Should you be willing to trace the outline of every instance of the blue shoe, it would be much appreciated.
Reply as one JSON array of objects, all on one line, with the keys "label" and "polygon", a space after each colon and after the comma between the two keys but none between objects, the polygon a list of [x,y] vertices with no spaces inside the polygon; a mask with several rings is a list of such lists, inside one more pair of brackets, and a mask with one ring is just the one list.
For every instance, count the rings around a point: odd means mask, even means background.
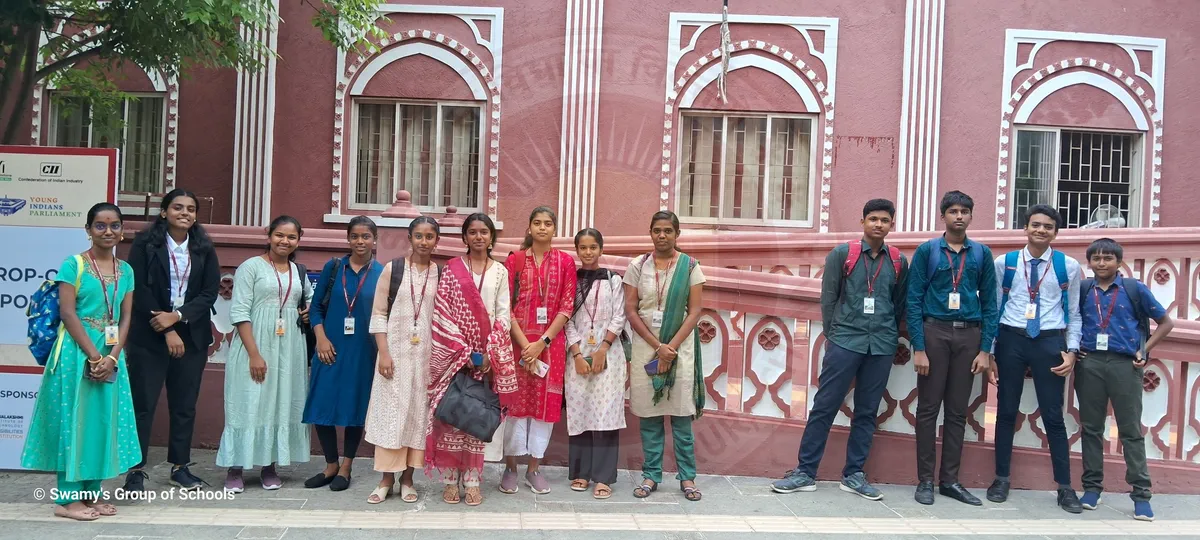
[{"label": "blue shoe", "polygon": [[1080,498],[1080,502],[1083,509],[1090,510],[1096,510],[1101,501],[1101,497],[1100,493],[1091,491],[1085,491],[1084,495]]},{"label": "blue shoe", "polygon": [[1154,521],[1154,514],[1149,501],[1135,501],[1134,506],[1134,519],[1142,521]]},{"label": "blue shoe", "polygon": [[843,478],[839,488],[844,491],[856,494],[866,499],[874,501],[879,500],[883,498],[883,493],[868,483],[863,472],[860,471],[852,475]]},{"label": "blue shoe", "polygon": [[784,479],[773,482],[772,487],[773,492],[786,494],[798,492],[812,492],[816,490],[816,485],[815,480],[806,473],[801,472],[798,470],[792,470],[787,473]]},{"label": "blue shoe", "polygon": [[208,485],[206,482],[192,474],[189,469],[190,464],[177,467],[173,467],[169,480],[170,484],[179,488],[184,491],[200,490],[202,486]]}]

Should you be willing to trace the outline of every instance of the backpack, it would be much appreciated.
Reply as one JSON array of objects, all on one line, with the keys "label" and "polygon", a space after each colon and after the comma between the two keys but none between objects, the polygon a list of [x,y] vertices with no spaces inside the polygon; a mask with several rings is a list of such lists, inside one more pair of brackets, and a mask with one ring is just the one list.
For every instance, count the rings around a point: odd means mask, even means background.
[{"label": "backpack", "polygon": [[[1063,311],[1064,322],[1069,324],[1068,295],[1070,277],[1066,269],[1066,257],[1064,253],[1058,250],[1052,250],[1052,265],[1061,290],[1061,304]],[[1005,268],[1002,281],[1002,300],[998,310],[1002,317],[1010,296],[1010,291],[1019,262],[1020,250],[1007,253],[1005,257]]]},{"label": "backpack", "polygon": [[[61,348],[61,339],[64,329],[60,315],[59,284],[52,280],[45,280],[31,296],[26,312],[28,320],[28,348],[40,366],[46,366],[50,357],[58,354]],[[78,269],[74,285],[78,292],[83,272],[83,261],[81,256],[75,254],[74,258]]]},{"label": "backpack", "polygon": [[[1124,288],[1132,306],[1140,337],[1140,349],[1143,359],[1147,358],[1146,343],[1150,335],[1150,318],[1149,313],[1141,302],[1139,286],[1141,282],[1134,278],[1120,276],[1121,287]],[[1081,308],[1090,291],[1096,286],[1095,278],[1084,279],[1081,285],[1080,302]]]},{"label": "backpack", "polygon": [[[520,276],[524,269],[525,263],[525,251],[510,252],[508,257],[515,262],[511,271],[512,277],[511,303],[513,308],[515,308],[519,299],[520,281]],[[514,257],[518,252],[522,256]]]},{"label": "backpack", "polygon": [[[405,258],[399,257],[391,261],[391,265],[392,271],[389,282],[389,290],[387,302],[387,311],[389,317],[393,306],[398,295],[400,284],[401,286],[405,270]],[[437,269],[439,283],[442,276],[442,267],[434,264]]]},{"label": "backpack", "polygon": [[[849,252],[843,268],[843,279],[849,277],[852,272],[856,267],[862,255],[862,245],[861,241],[852,241],[848,243]],[[900,283],[901,269],[901,254],[898,248],[888,245],[888,255],[893,265],[897,283]]]},{"label": "backpack", "polygon": [[[942,251],[937,245],[941,238],[939,237],[927,241],[930,245],[930,254],[927,260],[927,281],[933,278],[940,263]],[[975,263],[976,267],[982,269],[983,259],[983,244],[976,242],[970,242],[967,247],[970,260]]]}]

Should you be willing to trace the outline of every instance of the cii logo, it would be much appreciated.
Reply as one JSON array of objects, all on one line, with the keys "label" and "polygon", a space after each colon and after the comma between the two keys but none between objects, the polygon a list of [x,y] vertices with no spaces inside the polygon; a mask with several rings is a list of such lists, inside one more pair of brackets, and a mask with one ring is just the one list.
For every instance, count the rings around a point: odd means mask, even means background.
[{"label": "cii logo", "polygon": [[59,177],[62,173],[62,164],[54,162],[42,162],[40,165],[41,176]]}]

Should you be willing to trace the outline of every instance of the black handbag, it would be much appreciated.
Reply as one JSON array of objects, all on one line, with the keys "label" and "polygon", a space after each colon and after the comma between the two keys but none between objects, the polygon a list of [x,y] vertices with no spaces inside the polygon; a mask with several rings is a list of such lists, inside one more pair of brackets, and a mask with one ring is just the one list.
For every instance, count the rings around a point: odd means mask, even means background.
[{"label": "black handbag", "polygon": [[491,390],[485,382],[474,379],[466,369],[456,373],[435,411],[435,418],[464,432],[484,442],[491,442],[501,422],[501,409],[499,397]]}]

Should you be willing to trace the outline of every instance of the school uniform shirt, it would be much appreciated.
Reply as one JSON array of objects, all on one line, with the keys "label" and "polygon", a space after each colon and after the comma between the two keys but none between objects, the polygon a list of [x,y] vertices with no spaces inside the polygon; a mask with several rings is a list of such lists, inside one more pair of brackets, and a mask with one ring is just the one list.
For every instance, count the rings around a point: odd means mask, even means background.
[{"label": "school uniform shirt", "polygon": [[[968,238],[959,252],[951,250],[943,235],[939,239],[921,244],[914,253],[911,264],[916,271],[907,279],[908,287],[906,318],[912,350],[925,351],[924,330],[924,317],[929,317],[944,321],[979,322],[981,329],[980,351],[990,353],[998,329],[997,322],[998,302],[994,299],[998,287],[995,268],[986,262],[994,257],[988,245],[981,245],[982,256],[978,264],[971,256],[971,248],[976,242]],[[960,264],[965,265],[958,289],[960,296],[960,310],[949,310],[949,296],[954,286],[952,273],[956,274]],[[939,257],[939,262],[933,277],[927,277],[926,271],[929,257]],[[968,259],[964,263],[960,262],[964,256]]]},{"label": "school uniform shirt", "polygon": [[[170,285],[170,293],[169,298],[186,298],[188,282],[192,271],[190,263],[190,253],[188,249],[190,238],[186,239],[181,243],[176,243],[171,236],[167,234],[167,242]],[[177,309],[181,306],[172,306],[172,309]]]},{"label": "school uniform shirt", "polygon": [[[826,258],[822,283],[821,305],[826,337],[831,342],[855,353],[873,355],[894,355],[898,346],[898,327],[903,314],[909,265],[907,259],[900,254],[901,276],[897,276],[886,243],[873,257],[867,242],[860,240],[862,247],[860,259],[849,276],[843,277],[843,269],[849,255],[849,244],[842,244],[834,248]],[[874,314],[864,314],[864,302],[867,297],[874,297]],[[874,294],[869,294],[868,279],[872,279]]]},{"label": "school uniform shirt", "polygon": [[1136,290],[1130,292],[1123,285],[1119,275],[1107,289],[1103,290],[1097,285],[1088,291],[1081,291],[1079,306],[1082,325],[1081,350],[1089,352],[1096,351],[1096,336],[1102,332],[1099,327],[1101,318],[1107,313],[1111,303],[1116,302],[1104,333],[1109,334],[1108,351],[1133,356],[1140,350],[1143,337],[1139,332],[1137,319],[1131,299],[1130,294],[1135,294],[1151,319],[1158,320],[1165,316],[1166,312],[1145,284],[1138,282]]},{"label": "school uniform shirt", "polygon": [[[1067,349],[1079,348],[1082,323],[1079,311],[1079,302],[1081,279],[1081,266],[1074,258],[1065,255],[1065,268],[1069,277],[1066,321],[1064,315],[1060,285],[1052,261],[1053,248],[1049,248],[1042,254],[1036,276],[1032,273],[1031,262],[1034,258],[1026,247],[1021,251],[1009,292],[1009,300],[1000,316],[1000,324],[1024,330],[1027,325],[1026,310],[1030,303],[1029,285],[1026,276],[1035,282],[1040,279],[1038,295],[1040,330],[1066,330]],[[994,259],[995,273],[1002,276],[1005,271],[1005,255]],[[1003,299],[1003,288],[998,288],[996,293],[997,303]]]}]

